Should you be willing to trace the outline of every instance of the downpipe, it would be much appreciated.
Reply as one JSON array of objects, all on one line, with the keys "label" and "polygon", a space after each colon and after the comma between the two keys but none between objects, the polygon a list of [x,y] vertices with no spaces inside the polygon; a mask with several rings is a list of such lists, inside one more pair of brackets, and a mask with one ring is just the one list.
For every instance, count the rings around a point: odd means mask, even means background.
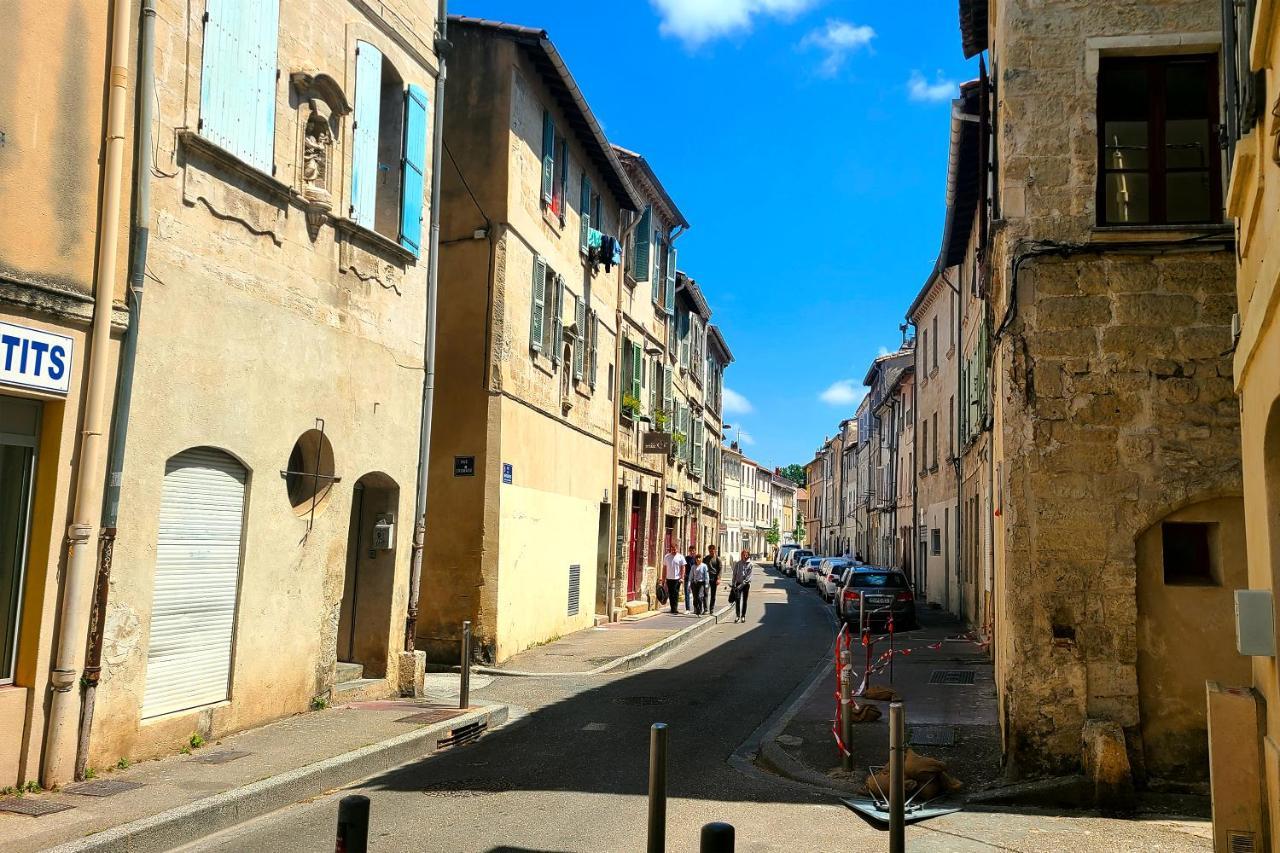
[{"label": "downpipe", "polygon": [[82,679],[83,695],[74,776],[80,781],[85,778],[105,632],[105,622],[118,520],[120,496],[143,300],[149,240],[151,147],[151,132],[154,110],[154,32],[156,13],[153,0],[143,0],[140,16],[137,112],[134,141],[134,196],[135,200],[132,249],[127,296],[130,313],[117,380],[115,418],[108,455],[108,471],[100,541],[100,556],[95,585],[95,595],[90,618],[86,665]]},{"label": "downpipe", "polygon": [[439,0],[437,15],[437,35],[434,43],[438,64],[435,88],[435,103],[430,206],[430,229],[428,253],[428,284],[426,324],[424,343],[424,380],[416,491],[415,518],[403,652],[414,653],[425,541],[430,449],[434,398],[438,287],[438,266],[440,247],[440,208],[444,121],[444,105],[448,44],[447,37],[447,0]]},{"label": "downpipe", "polygon": [[116,0],[112,8],[107,122],[104,142],[102,203],[97,231],[96,280],[85,385],[85,401],[79,445],[79,465],[75,483],[73,520],[69,524],[65,574],[50,682],[51,692],[41,781],[46,789],[67,781],[74,771],[79,697],[74,690],[84,658],[83,633],[89,618],[95,525],[90,520],[99,514],[102,501],[101,475],[112,311],[118,259],[117,239],[121,208],[129,67],[130,3]]}]

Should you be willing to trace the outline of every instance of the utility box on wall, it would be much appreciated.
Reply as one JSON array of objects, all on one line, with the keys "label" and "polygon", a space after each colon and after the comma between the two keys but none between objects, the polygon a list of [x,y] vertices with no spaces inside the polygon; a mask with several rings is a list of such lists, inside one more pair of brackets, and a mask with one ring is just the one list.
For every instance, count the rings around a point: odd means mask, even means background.
[{"label": "utility box on wall", "polygon": [[374,524],[371,550],[391,550],[394,546],[395,524],[392,514],[380,514]]},{"label": "utility box on wall", "polygon": [[1238,653],[1247,656],[1274,657],[1276,653],[1276,643],[1272,593],[1268,590],[1235,590],[1235,609]]}]

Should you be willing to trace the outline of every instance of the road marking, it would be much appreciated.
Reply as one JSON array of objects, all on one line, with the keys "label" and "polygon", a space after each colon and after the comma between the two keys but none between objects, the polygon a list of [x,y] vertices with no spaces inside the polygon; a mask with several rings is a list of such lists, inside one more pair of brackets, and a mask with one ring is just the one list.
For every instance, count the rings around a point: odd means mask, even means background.
[{"label": "road marking", "polygon": [[598,732],[607,730],[609,724],[597,722],[592,722],[583,727],[582,731]]}]

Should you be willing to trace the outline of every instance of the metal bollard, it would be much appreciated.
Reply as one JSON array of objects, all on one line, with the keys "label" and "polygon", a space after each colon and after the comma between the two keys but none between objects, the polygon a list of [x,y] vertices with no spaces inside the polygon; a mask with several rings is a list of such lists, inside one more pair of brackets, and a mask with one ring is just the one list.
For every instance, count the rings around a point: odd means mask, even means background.
[{"label": "metal bollard", "polygon": [[889,717],[890,740],[889,795],[890,822],[889,831],[889,853],[905,853],[905,805],[904,776],[905,740],[904,709],[901,701],[890,702]]},{"label": "metal bollard", "polygon": [[349,795],[341,800],[339,804],[335,853],[367,853],[370,809],[370,799],[362,795]]},{"label": "metal bollard", "polygon": [[844,748],[841,754],[841,766],[844,771],[853,771],[853,759],[850,747],[853,725],[851,714],[852,708],[852,670],[849,653],[847,649],[840,652],[841,663],[839,692],[840,696],[841,727],[840,735]]},{"label": "metal bollard", "polygon": [[648,836],[647,849],[648,853],[665,853],[667,752],[668,726],[664,723],[654,723],[651,727],[649,788],[648,801]]},{"label": "metal bollard", "polygon": [[719,822],[707,823],[701,828],[699,853],[734,853],[735,845],[735,831],[733,826],[727,823]]},{"label": "metal bollard", "polygon": [[459,708],[464,710],[469,708],[469,691],[472,637],[471,621],[463,621],[463,630],[460,667]]}]

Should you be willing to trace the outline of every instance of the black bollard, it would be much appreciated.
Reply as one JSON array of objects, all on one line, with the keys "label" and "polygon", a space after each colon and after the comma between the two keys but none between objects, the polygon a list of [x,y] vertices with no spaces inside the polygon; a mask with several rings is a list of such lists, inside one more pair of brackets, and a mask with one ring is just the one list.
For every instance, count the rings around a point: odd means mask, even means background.
[{"label": "black bollard", "polygon": [[348,795],[339,802],[338,820],[335,853],[367,853],[370,809],[370,799],[362,795]]},{"label": "black bollard", "polygon": [[701,830],[700,841],[700,853],[733,853],[735,848],[735,830],[731,824],[720,822],[714,822],[704,825]]},{"label": "black bollard", "polygon": [[648,799],[648,816],[647,853],[665,853],[666,822],[667,752],[668,728],[666,723],[654,723],[651,727]]}]

